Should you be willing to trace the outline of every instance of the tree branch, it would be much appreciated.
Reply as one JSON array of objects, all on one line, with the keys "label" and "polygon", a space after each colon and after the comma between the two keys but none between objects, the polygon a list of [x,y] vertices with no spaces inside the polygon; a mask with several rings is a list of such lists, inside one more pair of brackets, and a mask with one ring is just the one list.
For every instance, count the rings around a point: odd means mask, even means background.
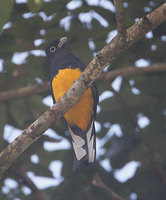
[{"label": "tree branch", "polygon": [[31,179],[27,176],[26,171],[21,167],[17,165],[12,165],[12,170],[18,178],[22,180],[25,185],[30,188],[35,197],[36,200],[47,200],[49,199],[46,194],[42,192],[42,191],[38,189]]},{"label": "tree branch", "polygon": [[126,31],[125,16],[123,10],[123,4],[122,0],[114,0],[115,11],[117,12],[115,12],[116,16],[117,27],[119,34],[120,34],[124,37],[125,37]]},{"label": "tree branch", "polygon": [[[166,64],[164,63],[160,63],[162,64],[154,64],[148,67],[143,67],[139,68],[135,67],[128,67],[121,69],[113,70],[109,72],[105,73],[103,78],[108,81],[119,76],[125,76],[142,73],[147,73],[159,71],[166,71]],[[25,96],[27,96],[35,94],[44,92],[50,89],[50,84],[49,82],[45,82],[45,83],[38,85],[33,85],[29,87],[24,87],[14,90],[3,92],[0,93],[0,102],[6,101],[11,99],[20,97]],[[100,77],[99,79],[101,79]]]},{"label": "tree branch", "polygon": [[0,87],[4,87],[3,88],[8,86],[14,82],[15,81],[27,75],[28,74],[27,70],[24,65],[20,65],[19,69],[14,70],[11,77],[9,79],[2,82],[0,82]]},{"label": "tree branch", "polygon": [[98,174],[95,174],[95,175],[92,181],[92,184],[96,186],[105,190],[105,192],[106,190],[112,199],[113,196],[114,199],[119,200],[126,200],[124,198],[120,196],[116,193],[110,188],[102,182],[102,181]]},{"label": "tree branch", "polygon": [[26,129],[23,132],[20,136],[19,136],[0,153],[0,179],[3,174],[8,168],[14,160],[34,142],[40,137],[42,133],[46,131],[55,121],[61,118],[67,110],[73,106],[77,102],[79,98],[100,74],[105,67],[112,61],[117,57],[126,49],[132,45],[133,43],[137,41],[152,29],[153,29],[164,21],[166,20],[166,3],[161,6],[145,17],[141,18],[139,21],[129,28],[127,29],[126,34],[126,40],[125,42],[119,33],[113,40],[104,47],[90,63],[78,79],[62,98],[60,98],[58,102],[47,111],[38,119]]},{"label": "tree branch", "polygon": [[48,91],[49,87],[50,89],[50,84],[51,83],[47,82],[39,85],[35,85],[28,87],[24,87],[14,90],[7,91],[5,92],[1,92],[0,95],[0,102],[8,100],[15,98],[17,98],[23,96],[27,96],[43,92]]},{"label": "tree branch", "polygon": [[154,64],[148,67],[140,67],[142,68],[134,67],[128,67],[121,69],[113,70],[109,72],[108,72],[104,75],[104,79],[108,81],[112,79],[117,77],[118,76],[126,76],[135,74],[144,73],[148,73],[158,71],[166,71],[166,64],[164,63],[162,64]]}]

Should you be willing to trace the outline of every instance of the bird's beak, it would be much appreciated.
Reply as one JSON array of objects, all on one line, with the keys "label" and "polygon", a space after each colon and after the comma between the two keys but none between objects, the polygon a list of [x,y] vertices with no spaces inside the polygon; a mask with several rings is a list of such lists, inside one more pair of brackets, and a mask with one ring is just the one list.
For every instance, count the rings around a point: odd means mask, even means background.
[{"label": "bird's beak", "polygon": [[64,42],[65,44],[68,38],[67,37],[63,37],[59,39],[61,40],[60,41],[58,45],[58,48],[61,48],[64,44]]}]

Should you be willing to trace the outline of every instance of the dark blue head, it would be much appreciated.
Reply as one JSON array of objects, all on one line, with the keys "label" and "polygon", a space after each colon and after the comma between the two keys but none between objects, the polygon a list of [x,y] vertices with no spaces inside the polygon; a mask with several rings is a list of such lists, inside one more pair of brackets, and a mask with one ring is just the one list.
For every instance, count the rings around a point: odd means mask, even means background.
[{"label": "dark blue head", "polygon": [[67,47],[66,43],[67,39],[67,37],[63,37],[59,39],[57,39],[49,43],[46,47],[46,54],[49,59],[51,62],[51,69],[52,77],[54,77],[54,76],[58,71],[60,69],[73,66],[75,68],[77,67],[76,64],[74,66],[73,63],[79,62],[78,61],[78,60]]},{"label": "dark blue head", "polygon": [[63,37],[59,39],[57,39],[49,43],[46,47],[46,54],[48,58],[52,60],[53,59],[57,59],[59,57],[63,56],[64,53],[68,50],[66,45],[67,37]]}]

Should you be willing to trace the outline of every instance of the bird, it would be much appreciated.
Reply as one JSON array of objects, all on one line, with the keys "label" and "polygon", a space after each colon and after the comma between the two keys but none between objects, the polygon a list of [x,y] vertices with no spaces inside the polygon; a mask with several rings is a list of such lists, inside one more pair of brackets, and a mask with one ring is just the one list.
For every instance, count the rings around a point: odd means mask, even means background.
[{"label": "bird", "polygon": [[[97,87],[94,81],[92,84],[84,93],[80,98],[77,103],[64,114],[64,118],[67,122],[69,130],[74,151],[74,159],[73,170],[75,171],[79,170],[83,167],[91,165],[95,163],[96,159],[96,136],[94,122],[95,122],[97,106],[99,97]],[[62,97],[79,77],[82,73],[86,67],[71,51],[67,46],[67,42],[68,38],[67,37],[64,37],[51,41],[46,47],[46,54],[50,62],[51,66],[51,83],[50,81],[53,103],[56,103],[60,97]]]}]

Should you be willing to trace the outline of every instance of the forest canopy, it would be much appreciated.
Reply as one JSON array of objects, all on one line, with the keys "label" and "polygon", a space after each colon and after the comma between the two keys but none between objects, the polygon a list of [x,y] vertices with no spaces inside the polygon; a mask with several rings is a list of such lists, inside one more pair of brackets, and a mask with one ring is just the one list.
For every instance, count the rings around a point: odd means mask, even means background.
[{"label": "forest canopy", "polygon": [[[129,199],[164,200],[166,196],[165,190],[166,186],[166,160],[165,156],[166,144],[166,105],[165,98],[166,92],[165,88],[166,84],[166,23],[164,22],[148,33],[138,41],[115,58],[103,71],[96,81],[100,96],[96,119],[97,141],[97,161],[95,166],[83,169],[75,173],[72,172],[73,152],[67,125],[64,120],[59,120],[23,153],[16,159],[4,174],[0,184],[1,188],[0,199],[17,200],[27,200],[31,199],[44,200],[52,199],[59,200],[74,199],[79,200],[86,199]],[[0,147],[1,151],[46,111],[53,105],[49,83],[51,77],[50,64],[45,54],[45,47],[51,41],[57,38],[68,37],[68,45],[72,52],[86,65],[96,56],[98,52],[112,40],[118,33],[115,6],[112,0],[74,0],[70,1],[60,0],[6,0],[5,2],[1,0],[0,13],[0,121]],[[127,0],[122,3],[125,26],[127,29],[140,19],[164,4],[163,0]],[[143,31],[147,27],[143,26]]]}]

